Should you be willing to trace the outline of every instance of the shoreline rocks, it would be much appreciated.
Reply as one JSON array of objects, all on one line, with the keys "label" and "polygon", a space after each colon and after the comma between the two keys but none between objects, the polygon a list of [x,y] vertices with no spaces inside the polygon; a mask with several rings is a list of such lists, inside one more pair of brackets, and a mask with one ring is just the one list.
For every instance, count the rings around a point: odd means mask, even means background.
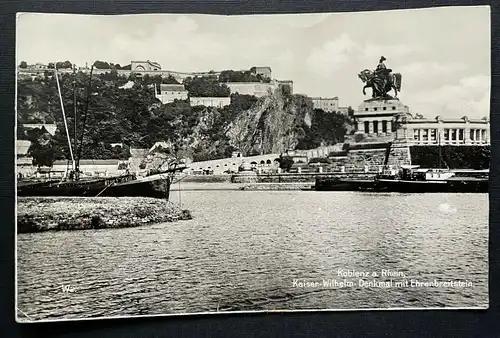
[{"label": "shoreline rocks", "polygon": [[148,198],[126,197],[117,198],[113,197],[100,197],[96,198],[82,197],[19,197],[17,201],[17,233],[27,233],[51,231],[97,229],[135,227],[149,224],[192,219],[191,213],[187,210],[183,210],[177,205],[171,202],[160,199]]}]

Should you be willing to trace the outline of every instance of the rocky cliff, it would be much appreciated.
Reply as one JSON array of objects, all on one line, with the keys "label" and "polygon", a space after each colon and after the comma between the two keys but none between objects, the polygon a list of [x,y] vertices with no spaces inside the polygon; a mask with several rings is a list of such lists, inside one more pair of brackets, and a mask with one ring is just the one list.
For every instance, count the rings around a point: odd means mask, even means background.
[{"label": "rocky cliff", "polygon": [[228,126],[226,134],[228,136],[230,145],[241,150],[244,154],[253,153],[267,154],[270,153],[280,153],[290,149],[295,149],[300,141],[305,135],[305,128],[311,128],[311,114],[313,113],[312,102],[307,97],[298,95],[292,96],[288,96],[280,90],[276,90],[257,102],[257,104],[236,117]]}]

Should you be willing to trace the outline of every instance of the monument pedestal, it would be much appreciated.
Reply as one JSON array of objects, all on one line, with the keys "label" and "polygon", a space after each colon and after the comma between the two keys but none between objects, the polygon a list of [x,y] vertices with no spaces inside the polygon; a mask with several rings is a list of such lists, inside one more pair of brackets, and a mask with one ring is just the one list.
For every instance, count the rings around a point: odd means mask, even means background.
[{"label": "monument pedestal", "polygon": [[367,139],[372,139],[375,141],[386,141],[393,140],[395,136],[396,128],[393,124],[394,116],[409,114],[409,107],[405,105],[397,99],[369,99],[371,100],[366,100],[360,105],[358,107],[353,116],[355,120],[357,133],[364,133]]}]

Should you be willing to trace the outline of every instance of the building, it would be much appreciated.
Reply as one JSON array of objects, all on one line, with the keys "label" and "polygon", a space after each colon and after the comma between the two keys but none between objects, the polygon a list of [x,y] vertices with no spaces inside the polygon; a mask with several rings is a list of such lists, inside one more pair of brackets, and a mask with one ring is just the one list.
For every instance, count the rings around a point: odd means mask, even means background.
[{"label": "building", "polygon": [[439,115],[434,119],[420,119],[408,118],[400,124],[396,132],[395,141],[411,145],[490,145],[490,122],[486,119],[470,119],[465,116],[459,119],[442,119]]},{"label": "building", "polygon": [[154,87],[155,93],[155,97],[160,100],[164,104],[170,103],[176,100],[188,100],[188,92],[182,84],[164,84],[156,85],[155,83]]},{"label": "building", "polygon": [[308,160],[307,151],[299,150],[289,150],[282,154],[283,157],[287,157],[291,159],[295,163],[308,163]]},{"label": "building", "polygon": [[337,112],[339,109],[339,101],[338,97],[327,98],[319,97],[312,97],[313,107],[315,109],[321,109],[326,112]]},{"label": "building", "polygon": [[[127,162],[116,159],[101,160],[89,159],[83,159],[79,161],[79,168],[82,173],[87,176],[104,176],[104,177],[120,175],[125,171],[126,165],[123,168],[123,164]],[[66,172],[72,169],[71,166],[70,161],[59,160],[54,162],[51,171],[56,172]]]},{"label": "building", "polygon": [[[31,159],[26,157],[21,157],[16,160],[17,174],[20,177],[30,177],[34,176],[39,177],[51,177],[53,178],[66,176],[71,169],[72,171],[72,166],[71,161],[59,160],[55,160],[51,168],[43,167],[39,168],[33,165]],[[83,159],[79,161],[79,167],[84,176],[102,176],[106,177],[111,176],[122,175],[127,166],[126,161],[117,160],[89,160]]]},{"label": "building", "polygon": [[340,107],[339,105],[338,110],[337,112],[344,115],[348,115],[349,111],[349,107]]},{"label": "building", "polygon": [[253,74],[257,75],[261,75],[270,79],[272,78],[272,72],[270,67],[268,66],[255,66],[250,69]]},{"label": "building", "polygon": [[41,63],[37,63],[35,64],[27,67],[30,67],[28,68],[39,69],[47,69],[48,67],[49,66]]},{"label": "building", "polygon": [[16,164],[19,165],[27,165],[25,164],[31,165],[32,161],[32,157],[28,157],[28,149],[29,149],[31,145],[31,141],[27,140],[16,140]]},{"label": "building", "polygon": [[237,93],[243,95],[252,95],[258,97],[268,96],[270,90],[273,91],[279,86],[275,83],[248,82],[228,82],[223,84],[230,88],[231,94]]},{"label": "building", "polygon": [[16,140],[16,154],[18,158],[21,157],[26,156],[31,143],[29,140]]},{"label": "building", "polygon": [[27,130],[36,129],[40,129],[45,128],[45,129],[49,134],[54,135],[57,129],[57,125],[55,124],[23,124],[23,128],[24,128]]},{"label": "building", "polygon": [[189,98],[190,102],[190,106],[199,106],[216,107],[221,108],[230,104],[231,102],[230,97],[191,97]]},{"label": "building", "polygon": [[272,80],[279,85],[277,86],[280,87],[288,87],[290,91],[290,94],[293,94],[293,81],[291,80]]},{"label": "building", "polygon": [[132,72],[151,71],[156,71],[161,70],[161,67],[159,63],[148,60],[144,61],[131,61],[131,70]]},{"label": "building", "polygon": [[27,140],[16,140],[16,173],[19,177],[23,177],[28,175],[33,172],[32,158],[28,156],[28,150],[31,144],[31,142]]}]

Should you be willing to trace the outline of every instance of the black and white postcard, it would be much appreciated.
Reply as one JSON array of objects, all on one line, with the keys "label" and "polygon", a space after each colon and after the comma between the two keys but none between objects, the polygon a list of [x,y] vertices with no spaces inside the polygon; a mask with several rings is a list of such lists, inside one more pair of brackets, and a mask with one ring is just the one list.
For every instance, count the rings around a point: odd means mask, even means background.
[{"label": "black and white postcard", "polygon": [[148,316],[245,312],[440,309],[488,309],[488,251],[490,139],[490,8],[485,6],[346,13],[223,16],[194,14],[94,15],[18,13],[16,34],[16,321],[33,322]]}]

